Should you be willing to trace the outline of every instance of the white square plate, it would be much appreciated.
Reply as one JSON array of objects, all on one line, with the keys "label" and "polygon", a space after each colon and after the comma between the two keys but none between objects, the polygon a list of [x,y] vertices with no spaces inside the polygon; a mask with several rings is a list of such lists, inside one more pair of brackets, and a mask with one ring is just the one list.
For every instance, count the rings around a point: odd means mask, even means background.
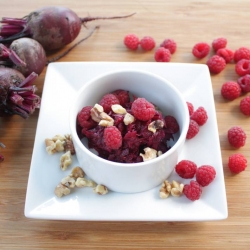
[{"label": "white square plate", "polygon": [[[44,85],[42,100],[28,182],[25,209],[25,216],[31,218],[61,220],[106,221],[199,221],[218,220],[227,218],[228,214],[223,170],[214,101],[210,75],[206,65],[195,64],[161,63],[93,62],[67,62],[63,63],[51,63],[48,67]],[[44,138],[50,138],[57,134],[70,134],[68,117],[71,104],[78,90],[85,82],[98,75],[112,70],[133,69],[145,70],[159,75],[165,78],[176,86],[184,96],[186,101],[193,103],[195,109],[202,105],[206,110],[209,118],[206,124],[200,128],[199,134],[194,138],[185,142],[184,149],[179,160],[184,159],[192,160],[199,166],[207,164],[215,167],[217,174],[215,180],[208,186],[204,188],[201,198],[193,203],[184,196],[180,197],[171,197],[164,199],[159,199],[159,187],[145,192],[133,194],[125,194],[110,192],[106,195],[100,196],[93,193],[91,188],[82,188],[76,189],[69,195],[58,199],[54,194],[54,189],[61,179],[69,174],[72,168],[64,172],[60,170],[59,164],[60,154],[48,155],[45,149]],[[187,183],[191,180],[181,179],[174,171],[169,179]],[[73,167],[78,165],[76,157],[74,157]]]}]

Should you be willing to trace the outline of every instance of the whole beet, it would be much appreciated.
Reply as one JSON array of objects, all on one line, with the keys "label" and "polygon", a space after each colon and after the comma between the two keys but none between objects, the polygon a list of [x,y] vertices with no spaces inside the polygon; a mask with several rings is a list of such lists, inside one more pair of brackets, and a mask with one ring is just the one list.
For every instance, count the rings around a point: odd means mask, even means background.
[{"label": "whole beet", "polygon": [[125,16],[103,17],[91,17],[79,18],[76,13],[68,8],[60,6],[52,6],[50,7],[44,7],[37,10],[31,13],[23,18],[13,18],[3,17],[1,22],[6,25],[2,25],[0,32],[0,36],[3,36],[0,39],[0,43],[9,43],[18,38],[23,37],[30,37],[36,40],[43,46],[45,50],[53,50],[61,48],[66,45],[72,42],[78,35],[81,29],[81,24],[91,21],[99,19],[106,19],[125,18],[133,15],[134,13],[130,15]]}]

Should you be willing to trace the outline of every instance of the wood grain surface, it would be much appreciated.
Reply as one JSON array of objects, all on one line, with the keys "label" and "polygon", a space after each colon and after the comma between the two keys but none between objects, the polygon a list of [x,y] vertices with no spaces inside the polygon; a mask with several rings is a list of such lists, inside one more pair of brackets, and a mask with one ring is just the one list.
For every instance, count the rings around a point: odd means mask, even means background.
[{"label": "wood grain surface", "polygon": [[[250,118],[243,115],[239,112],[239,104],[242,96],[231,102],[226,102],[220,95],[221,85],[226,81],[239,79],[234,71],[235,63],[227,64],[225,70],[219,74],[211,76],[213,87],[217,116],[223,163],[227,196],[229,215],[226,220],[211,222],[170,222],[88,222],[35,220],[25,218],[24,213],[25,197],[36,128],[39,115],[38,110],[27,120],[17,116],[5,118],[0,118],[0,139],[7,147],[0,152],[5,155],[5,161],[0,164],[0,249],[133,249],[250,249],[250,167],[238,175],[232,175],[227,166],[228,157],[235,152],[239,152],[245,155],[250,163]],[[59,61],[112,61],[135,62],[154,62],[154,51],[146,52],[141,51],[133,52],[127,50],[123,44],[123,37],[128,33],[134,33],[141,37],[147,35],[154,37],[158,46],[166,38],[173,38],[177,43],[177,51],[172,57],[172,62],[199,63],[205,63],[207,59],[197,60],[193,57],[191,51],[194,44],[201,41],[210,43],[216,38],[222,36],[228,38],[228,48],[235,50],[242,46],[250,47],[249,17],[250,1],[246,0],[195,1],[169,0],[128,0],[124,1],[110,0],[79,1],[75,0],[38,0],[34,1],[0,0],[0,17],[22,17],[43,6],[50,5],[64,5],[75,11],[80,17],[91,16],[102,16],[123,15],[136,12],[135,16],[127,19],[94,21],[87,24],[87,29],[83,27],[76,41],[88,34],[93,27],[100,24],[100,29]],[[227,141],[227,130],[233,125],[239,125],[246,131],[248,138],[245,146],[237,150],[232,148]],[[38,89],[38,94],[42,95],[44,81],[46,72],[46,67],[35,83]],[[52,58],[68,48],[48,54],[48,58]]]}]

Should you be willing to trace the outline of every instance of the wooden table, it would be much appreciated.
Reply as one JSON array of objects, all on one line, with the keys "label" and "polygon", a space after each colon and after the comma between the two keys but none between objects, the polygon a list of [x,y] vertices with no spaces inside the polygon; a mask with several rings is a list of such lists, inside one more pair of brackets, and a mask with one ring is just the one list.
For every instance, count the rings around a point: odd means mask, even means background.
[{"label": "wooden table", "polygon": [[[0,118],[0,141],[6,145],[6,149],[0,151],[5,155],[5,161],[0,164],[0,249],[133,249],[250,249],[250,174],[249,167],[242,173],[238,175],[232,175],[227,166],[228,157],[235,152],[241,152],[250,162],[250,133],[249,118],[242,115],[239,111],[239,103],[242,97],[228,103],[220,96],[220,88],[225,81],[238,79],[234,69],[234,63],[227,65],[225,70],[219,74],[211,76],[213,85],[226,187],[229,215],[226,220],[210,222],[113,222],[82,222],[39,220],[27,219],[24,214],[25,197],[36,128],[39,112],[38,110],[27,120],[17,116],[6,118]],[[90,38],[81,44],[59,61],[103,61],[154,62],[154,52],[130,52],[123,46],[123,37],[128,33],[134,33],[141,37],[147,35],[154,37],[158,45],[166,38],[172,38],[176,40],[178,47],[176,52],[172,57],[172,62],[195,63],[206,63],[206,58],[198,61],[191,55],[191,50],[194,44],[201,41],[210,43],[216,38],[222,36],[228,38],[228,47],[234,50],[242,46],[250,47],[249,16],[250,2],[246,0],[196,1],[186,0],[165,1],[161,0],[150,1],[146,0],[127,1],[105,0],[83,1],[69,0],[54,1],[42,0],[33,1],[4,0],[0,2],[0,16],[22,17],[42,6],[54,4],[67,6],[76,12],[80,16],[102,16],[121,15],[136,12],[135,16],[127,19],[103,21],[97,21],[87,24],[88,29],[83,28],[77,40],[84,36],[96,25],[100,25],[100,29]],[[229,146],[226,136],[228,128],[235,125],[239,125],[243,127],[249,137],[244,147],[236,150]],[[42,94],[46,68],[38,78],[35,83],[38,88],[38,95]],[[55,56],[66,49],[54,53],[48,57]]]}]

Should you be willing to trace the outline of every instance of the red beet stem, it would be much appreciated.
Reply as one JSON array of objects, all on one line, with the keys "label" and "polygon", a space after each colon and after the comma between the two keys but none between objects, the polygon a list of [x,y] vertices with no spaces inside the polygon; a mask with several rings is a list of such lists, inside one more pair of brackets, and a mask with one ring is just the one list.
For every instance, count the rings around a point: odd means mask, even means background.
[{"label": "red beet stem", "polygon": [[137,13],[133,13],[131,14],[122,16],[118,16],[104,17],[97,16],[95,17],[90,17],[80,18],[81,22],[84,23],[91,21],[98,20],[102,20],[113,19],[117,19],[130,17],[136,14]]},{"label": "red beet stem", "polygon": [[20,57],[15,53],[16,52],[8,48],[2,44],[0,44],[0,59],[7,60],[8,60],[8,59],[12,61],[12,63],[16,65],[17,66],[26,66],[26,63],[20,59]]}]

